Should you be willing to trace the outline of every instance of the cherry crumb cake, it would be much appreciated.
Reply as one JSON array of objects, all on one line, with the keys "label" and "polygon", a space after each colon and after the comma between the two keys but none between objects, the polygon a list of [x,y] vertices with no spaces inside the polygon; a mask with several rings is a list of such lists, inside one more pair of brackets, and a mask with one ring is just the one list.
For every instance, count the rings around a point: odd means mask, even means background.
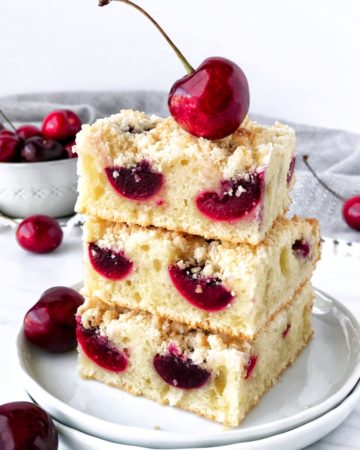
[{"label": "cherry crumb cake", "polygon": [[262,126],[246,118],[236,132],[225,138],[213,141],[193,136],[180,127],[172,117],[164,119],[137,111],[123,110],[118,114],[97,121],[92,125],[85,125],[77,136],[75,149],[78,154],[79,194],[76,211],[107,220],[143,226],[154,226],[201,236],[210,239],[216,239],[238,243],[246,242],[255,245],[262,241],[276,219],[286,212],[290,204],[289,191],[293,184],[293,174],[295,159],[295,134],[291,128],[277,122],[271,126]]},{"label": "cherry crumb cake", "polygon": [[226,334],[217,334],[144,312],[110,306],[98,300],[89,297],[84,305],[80,307],[77,318],[77,334],[79,345],[79,369],[82,377],[97,380],[137,395],[141,395],[161,403],[176,406],[230,426],[238,426],[248,410],[255,406],[263,395],[277,380],[282,371],[293,362],[312,336],[311,312],[314,295],[311,284],[307,283],[289,303],[251,340],[235,338]]},{"label": "cherry crumb cake", "polygon": [[295,134],[291,128],[277,122],[271,126],[262,126],[246,117],[234,133],[216,140],[193,136],[178,125],[173,117],[164,119],[136,111],[125,110],[84,127],[75,140],[78,155],[79,193],[76,210],[87,215],[84,231],[85,274],[83,293],[86,300],[77,313],[77,335],[79,346],[79,372],[83,378],[97,380],[133,394],[189,411],[229,426],[238,426],[246,414],[278,379],[284,369],[293,362],[312,336],[311,312],[314,295],[310,279],[320,255],[319,225],[315,219],[285,218],[291,200],[289,193],[294,184]]},{"label": "cherry crumb cake", "polygon": [[108,222],[93,218],[88,220],[84,228],[84,240],[86,261],[84,294],[88,297],[100,299],[112,307],[123,307],[146,311],[194,327],[201,327],[206,330],[251,338],[267,323],[274,314],[293,298],[295,292],[309,280],[319,256],[319,228],[316,220],[295,218],[291,220],[283,218],[278,220],[263,242],[256,247],[246,244],[237,245],[155,228],[142,228],[138,226]]}]

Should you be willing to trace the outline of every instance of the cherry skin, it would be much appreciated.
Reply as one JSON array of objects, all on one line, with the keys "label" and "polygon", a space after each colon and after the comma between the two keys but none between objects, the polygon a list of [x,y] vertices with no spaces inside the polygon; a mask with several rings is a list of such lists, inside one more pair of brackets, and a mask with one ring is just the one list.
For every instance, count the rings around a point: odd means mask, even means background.
[{"label": "cherry skin", "polygon": [[130,272],[134,264],[125,256],[123,251],[118,252],[112,251],[114,250],[99,247],[96,243],[90,243],[88,250],[89,259],[95,271],[104,277],[111,280],[120,280],[126,277]]},{"label": "cherry skin", "polygon": [[210,372],[193,363],[191,359],[171,353],[163,355],[157,354],[154,358],[153,364],[155,369],[159,375],[167,384],[180,389],[194,389],[201,388],[208,380],[210,376]]},{"label": "cherry skin", "polygon": [[16,136],[16,133],[10,130],[4,129],[0,131],[0,136]]},{"label": "cherry skin", "polygon": [[31,125],[24,125],[22,126],[21,126],[16,129],[16,133],[18,136],[24,140],[37,136],[41,136],[41,131],[38,127]]},{"label": "cherry skin", "polygon": [[170,91],[168,101],[170,112],[178,124],[192,135],[212,139],[221,139],[231,134],[237,130],[247,115],[249,108],[249,89],[246,77],[242,70],[233,62],[223,57],[212,57],[205,60],[195,71],[175,82]]},{"label": "cherry skin", "polygon": [[190,268],[188,269],[181,269],[175,265],[169,267],[169,274],[173,284],[179,292],[189,303],[198,308],[206,311],[213,312],[222,310],[229,306],[234,298],[230,291],[221,285],[221,281],[215,278],[200,276],[192,273]]},{"label": "cherry skin", "polygon": [[118,373],[125,371],[128,366],[128,360],[125,351],[122,351],[117,348],[109,341],[107,337],[100,335],[97,329],[93,328],[87,329],[82,326],[80,317],[77,317],[77,326],[76,330],[78,342],[82,350],[89,359],[99,366],[109,371]]},{"label": "cherry skin", "polygon": [[21,157],[22,161],[27,162],[42,162],[61,159],[66,155],[66,153],[62,145],[55,141],[51,139],[46,139],[40,136],[36,136],[26,140],[24,146],[21,150]]},{"label": "cherry skin", "polygon": [[220,192],[210,191],[206,191],[199,194],[195,200],[198,210],[205,216],[212,220],[233,222],[241,219],[252,211],[258,204],[262,196],[264,173],[254,172],[243,178],[239,178],[235,181],[231,180],[222,180],[220,184]]},{"label": "cherry skin", "polygon": [[76,330],[76,319],[75,317],[77,310],[84,300],[82,296],[76,291],[67,287],[58,286],[50,288],[43,293],[38,301],[26,314],[24,320],[24,333],[28,340],[39,347],[47,351],[54,353],[62,353],[73,349],[77,347]]},{"label": "cherry skin", "polygon": [[0,405],[0,449],[5,450],[58,450],[58,436],[53,422],[49,415],[42,409],[38,406],[32,403],[26,402],[14,402]]},{"label": "cherry skin", "polygon": [[56,110],[47,115],[44,120],[42,126],[42,132],[43,136],[49,139],[53,139],[61,142],[65,142],[73,139],[76,134],[80,131],[82,123],[80,119],[77,114],[70,110]]},{"label": "cherry skin", "polygon": [[245,374],[244,378],[246,379],[250,378],[251,375],[257,363],[257,356],[255,355],[251,355],[245,367]]},{"label": "cherry skin", "polygon": [[360,196],[354,196],[345,201],[344,206],[343,204],[342,212],[344,219],[349,226],[354,229],[358,231],[360,231]]},{"label": "cherry skin", "polygon": [[129,199],[139,201],[147,201],[160,191],[163,184],[163,175],[160,173],[153,170],[148,162],[144,160],[138,163],[136,166],[128,168],[116,166],[109,167],[104,170],[110,183],[114,190],[122,196]]},{"label": "cherry skin", "polygon": [[23,220],[19,225],[16,232],[16,238],[20,246],[29,252],[38,253],[47,253],[56,249],[62,243],[63,233],[61,227],[55,219],[44,215],[33,215]]},{"label": "cherry skin", "polygon": [[0,162],[9,162],[15,160],[16,157],[21,147],[22,143],[21,139],[16,136],[7,135],[2,134],[4,135],[0,135]]}]

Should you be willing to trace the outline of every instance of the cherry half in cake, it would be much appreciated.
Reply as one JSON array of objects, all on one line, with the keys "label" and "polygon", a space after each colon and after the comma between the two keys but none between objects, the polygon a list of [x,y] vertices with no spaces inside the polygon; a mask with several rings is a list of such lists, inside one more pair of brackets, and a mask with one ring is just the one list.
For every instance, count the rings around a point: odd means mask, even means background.
[{"label": "cherry half in cake", "polygon": [[114,372],[121,372],[125,371],[128,365],[128,359],[125,352],[118,349],[108,340],[108,338],[99,334],[99,330],[95,328],[90,328],[88,329],[84,328],[81,322],[81,319],[78,315],[77,320],[76,334],[78,342],[86,356],[96,364],[105,369]]},{"label": "cherry half in cake", "polygon": [[231,303],[234,298],[230,291],[223,286],[219,278],[202,276],[197,273],[192,272],[191,268],[180,269],[177,265],[173,265],[168,268],[171,280],[173,284],[182,296],[190,303],[197,308],[212,312],[223,310],[225,308]]},{"label": "cherry half in cake", "polygon": [[127,276],[130,272],[132,268],[133,264],[129,259],[125,256],[123,251],[117,252],[107,248],[102,248],[93,242],[89,244],[88,252],[90,261],[94,269],[101,275],[108,279],[113,280],[120,280]]},{"label": "cherry half in cake", "polygon": [[145,201],[150,199],[159,192],[163,184],[163,175],[160,173],[152,169],[150,163],[144,160],[134,166],[129,168],[117,166],[112,166],[105,169],[105,172],[110,183],[114,190],[123,197],[133,200],[140,201]]},{"label": "cherry half in cake", "polygon": [[264,176],[264,172],[254,172],[245,175],[234,180],[222,180],[220,184],[220,192],[210,191],[206,191],[199,194],[195,199],[197,207],[201,213],[212,220],[223,221],[235,221],[240,219],[249,214],[259,203],[263,192]]},{"label": "cherry half in cake", "polygon": [[245,374],[244,378],[246,379],[250,378],[250,377],[252,373],[255,368],[257,361],[258,357],[255,355],[251,355],[245,367]]},{"label": "cherry half in cake", "polygon": [[308,241],[301,239],[299,239],[294,242],[292,246],[292,250],[296,257],[305,259],[309,257],[310,251],[310,245]]},{"label": "cherry half in cake", "polygon": [[184,355],[179,354],[179,351],[172,351],[169,345],[168,352],[164,355],[157,354],[154,358],[153,364],[155,369],[161,378],[168,384],[177,388],[186,389],[194,389],[201,388],[208,380],[210,376],[210,372],[196,364],[190,359],[185,357]]}]

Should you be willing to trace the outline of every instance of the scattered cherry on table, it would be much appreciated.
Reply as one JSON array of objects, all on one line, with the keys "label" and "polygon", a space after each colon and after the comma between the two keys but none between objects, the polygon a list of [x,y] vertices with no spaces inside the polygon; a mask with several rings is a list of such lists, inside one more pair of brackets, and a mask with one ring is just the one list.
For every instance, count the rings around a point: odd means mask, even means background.
[{"label": "scattered cherry on table", "polygon": [[318,182],[329,192],[335,197],[343,202],[342,213],[344,219],[348,226],[352,228],[357,231],[360,231],[360,195],[356,195],[348,199],[342,196],[329,187],[324,181],[319,178],[317,174],[308,161],[309,157],[308,155],[303,155],[303,160],[306,166]]},{"label": "scattered cherry on table", "polygon": [[54,219],[48,216],[42,215],[33,215],[23,220],[18,226],[16,233],[16,238],[20,246],[29,252],[38,253],[48,253],[56,249],[61,244],[63,237],[63,232],[58,222]]},{"label": "scattered cherry on table", "polygon": [[[195,70],[157,22],[141,7],[129,0],[115,0],[129,5],[138,10],[152,22],[175,52],[185,68],[187,74],[173,84],[168,97],[168,103],[171,114],[177,123],[192,135],[212,139],[221,139],[236,131],[244,120],[248,112],[250,98],[248,82],[244,73],[238,65],[228,59],[220,57],[209,57]],[[110,3],[110,0],[100,0],[99,6],[104,6]]]},{"label": "scattered cherry on table", "polygon": [[0,405],[0,449],[8,450],[58,450],[58,436],[53,422],[49,415],[40,407],[31,402],[13,402]]},{"label": "scattered cherry on table", "polygon": [[76,321],[75,314],[85,299],[75,290],[68,287],[57,286],[46,290],[41,296],[37,303],[27,312],[24,318],[24,333],[28,340],[44,350],[54,353],[63,353],[75,349],[77,345],[76,332]]}]

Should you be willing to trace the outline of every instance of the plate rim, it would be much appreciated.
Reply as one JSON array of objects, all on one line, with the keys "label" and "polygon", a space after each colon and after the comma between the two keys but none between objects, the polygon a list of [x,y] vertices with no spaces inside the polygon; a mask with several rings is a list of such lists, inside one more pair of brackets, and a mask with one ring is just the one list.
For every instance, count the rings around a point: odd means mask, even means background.
[{"label": "plate rim", "polygon": [[[330,429],[326,429],[324,433],[320,431],[320,435],[316,435],[314,439],[310,437],[305,444],[306,446],[310,445],[325,437],[329,432],[333,431],[344,422],[356,407],[360,397],[360,379],[353,389],[344,399],[340,404],[312,421],[290,430],[254,441],[243,442],[218,446],[218,450],[248,450],[250,444],[254,444],[261,445],[266,444],[268,449],[269,441],[275,439],[280,440],[291,438],[293,434],[298,433],[304,434],[304,427],[306,430],[309,428],[320,430],[324,430],[324,421],[327,426],[332,419]],[[117,449],[128,450],[132,448],[136,450],[142,450],[142,447],[108,441],[95,436],[87,435],[83,432],[72,428],[66,425],[60,423],[55,420],[56,428],[69,433],[79,433],[87,438],[101,441],[93,443],[111,445],[108,450],[113,450]],[[213,450],[215,447],[205,447],[200,450]],[[284,444],[284,442],[275,442],[275,445]],[[187,450],[198,450],[198,448],[194,447]],[[339,418],[340,413],[343,417]],[[175,450],[183,450],[181,449],[172,449]],[[332,423],[335,421],[335,425]]]},{"label": "plate rim", "polygon": [[[22,342],[26,343],[22,326],[16,337],[17,350],[16,355],[16,364],[20,369],[22,384],[27,392],[38,401],[33,394],[34,391],[54,409],[58,418],[67,425],[83,431],[96,437],[131,445],[149,445],[149,441],[160,448],[174,448],[179,447],[186,448],[196,445],[209,446],[228,445],[235,442],[247,442],[250,438],[241,437],[241,429],[237,428],[224,431],[184,433],[165,430],[156,430],[135,426],[118,424],[93,416],[65,403],[49,392],[34,379],[28,372],[22,358]],[[258,435],[257,439],[261,439],[271,435],[274,431],[278,434],[308,423],[339,405],[354,387],[360,378],[360,357],[341,388],[321,403],[288,417],[264,424],[251,427],[250,431],[252,436]],[[322,299],[331,302],[331,308],[336,307],[347,317],[349,318],[356,335],[360,338],[360,324],[350,310],[342,303],[319,289],[315,289],[316,295]],[[78,289],[81,282],[71,286]],[[99,429],[106,431],[99,435]],[[78,423],[86,424],[85,428]]]}]

